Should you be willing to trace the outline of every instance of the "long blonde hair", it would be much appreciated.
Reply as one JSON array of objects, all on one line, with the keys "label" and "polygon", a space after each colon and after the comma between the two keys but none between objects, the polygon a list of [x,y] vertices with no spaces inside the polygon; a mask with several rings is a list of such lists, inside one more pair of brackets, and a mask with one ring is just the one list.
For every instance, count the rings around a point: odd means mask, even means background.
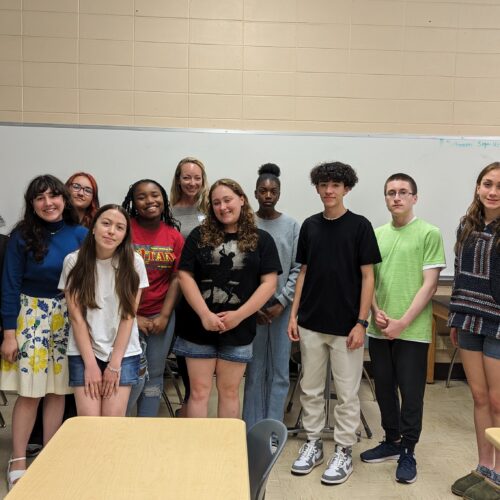
[{"label": "long blonde hair", "polygon": [[187,157],[180,160],[175,170],[170,192],[170,203],[173,208],[180,200],[183,194],[180,185],[180,179],[182,168],[182,166],[188,163],[192,163],[196,165],[201,169],[202,175],[202,185],[197,197],[196,202],[198,208],[202,213],[206,214],[208,209],[208,182],[204,164],[199,160],[193,157]]},{"label": "long blonde hair", "polygon": [[238,249],[242,252],[254,251],[257,247],[258,239],[258,232],[253,211],[246,195],[239,184],[235,181],[230,179],[220,179],[211,186],[209,193],[209,202],[207,216],[201,225],[200,233],[201,235],[200,246],[209,246],[216,248],[224,242],[225,234],[223,224],[219,221],[215,215],[212,204],[212,192],[219,186],[225,186],[232,190],[235,194],[242,197],[244,201],[238,222],[237,237],[237,243]]},{"label": "long blonde hair", "polygon": [[[484,207],[477,193],[477,189],[480,185],[484,176],[493,170],[500,169],[500,162],[495,162],[486,166],[479,174],[476,183],[473,200],[461,222],[458,232],[457,239],[455,246],[455,253],[458,253],[461,246],[467,243],[474,231],[481,231],[484,226]],[[493,233],[497,240],[497,247],[500,246],[500,238],[498,238],[500,234],[500,221],[498,218],[493,224]]]}]

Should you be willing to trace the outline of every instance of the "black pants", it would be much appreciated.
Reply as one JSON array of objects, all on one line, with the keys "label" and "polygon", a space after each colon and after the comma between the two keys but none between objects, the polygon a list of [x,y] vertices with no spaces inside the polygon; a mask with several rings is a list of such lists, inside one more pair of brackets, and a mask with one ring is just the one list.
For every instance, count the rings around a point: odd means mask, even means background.
[{"label": "black pants", "polygon": [[[382,424],[387,441],[397,441],[401,438],[403,447],[413,450],[419,439],[422,427],[423,406],[426,381],[428,344],[398,339],[394,340],[369,338],[369,349],[377,399],[381,414]],[[401,395],[401,404],[399,398],[398,389]]]}]

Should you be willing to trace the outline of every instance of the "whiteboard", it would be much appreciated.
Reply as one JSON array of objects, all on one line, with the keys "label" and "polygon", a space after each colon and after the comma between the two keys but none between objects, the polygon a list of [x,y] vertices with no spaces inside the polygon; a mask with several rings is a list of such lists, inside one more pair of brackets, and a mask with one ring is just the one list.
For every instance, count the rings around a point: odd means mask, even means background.
[{"label": "whiteboard", "polygon": [[472,200],[477,173],[487,164],[500,160],[500,138],[429,137],[419,136],[330,134],[322,133],[289,133],[180,129],[137,129],[113,127],[71,127],[0,124],[0,214],[7,223],[0,231],[7,232],[20,217],[23,207],[23,193],[29,181],[36,175],[50,173],[64,181],[73,173],[80,170],[91,172],[98,181],[101,203],[121,203],[130,185],[137,180],[147,177],[159,181],[169,193],[172,176],[179,159],[193,155],[205,163],[210,183],[221,177],[235,178],[241,184],[255,207],[254,192],[258,166],[267,162],[277,163],[281,169],[282,194],[278,209],[294,217],[301,222],[308,216],[321,210],[322,204],[309,180],[309,170],[322,161],[340,161],[350,164],[358,174],[359,182],[344,200],[349,210],[366,216],[376,228],[390,219],[383,196],[384,180],[393,173],[404,172],[415,178],[419,189],[419,198],[415,210],[417,215],[440,228],[444,239],[448,266],[441,275],[453,275],[453,248],[458,221]]}]

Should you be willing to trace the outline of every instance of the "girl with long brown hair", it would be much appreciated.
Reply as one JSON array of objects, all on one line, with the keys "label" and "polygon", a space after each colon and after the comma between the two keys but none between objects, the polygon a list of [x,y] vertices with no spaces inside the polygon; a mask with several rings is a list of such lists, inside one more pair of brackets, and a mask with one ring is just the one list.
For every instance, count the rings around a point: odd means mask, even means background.
[{"label": "girl with long brown hair", "polygon": [[218,392],[218,416],[238,418],[240,413],[238,389],[247,364],[252,358],[252,342],[256,332],[256,313],[274,293],[281,268],[275,242],[268,233],[257,228],[248,199],[238,183],[229,179],[221,179],[213,184],[210,190],[207,217],[200,226],[194,229],[187,238],[179,267],[179,282],[184,296],[177,310],[176,341],[173,352],[186,357],[191,387],[191,392],[187,406],[187,417],[206,417],[208,413],[208,403],[214,373]]},{"label": "girl with long brown hair", "polygon": [[66,353],[69,331],[66,302],[57,285],[65,256],[78,248],[85,237],[87,230],[79,225],[66,188],[60,180],[51,175],[40,175],[31,181],[25,193],[25,213],[11,233],[5,257],[2,279],[2,302],[1,313],[5,330],[1,350],[0,377],[0,389],[17,391],[19,395],[16,401],[12,416],[12,428],[13,450],[7,471],[8,489],[25,473],[27,443],[34,424],[40,400],[44,397],[43,410],[44,417],[43,442],[47,442],[61,425],[64,409],[64,395],[72,392],[67,383],[68,363]]},{"label": "girl with long brown hair", "polygon": [[500,452],[485,439],[485,429],[489,427],[500,427],[500,161],[484,167],[477,178],[473,201],[461,221],[457,234],[454,284],[451,298],[449,322],[451,339],[454,345],[459,347],[462,362],[474,402],[474,417],[478,454],[478,464],[475,470],[456,481],[452,486],[452,492],[469,499],[500,498]]},{"label": "girl with long brown hair", "polygon": [[80,250],[72,253],[66,257],[59,285],[65,292],[71,323],[71,332],[68,350],[70,386],[75,387],[75,397],[79,416],[124,416],[131,386],[138,382],[139,359],[141,352],[138,335],[136,312],[142,289],[149,286],[143,260],[134,250],[131,241],[130,219],[126,211],[118,205],[109,204],[100,208],[92,221],[89,232]]}]

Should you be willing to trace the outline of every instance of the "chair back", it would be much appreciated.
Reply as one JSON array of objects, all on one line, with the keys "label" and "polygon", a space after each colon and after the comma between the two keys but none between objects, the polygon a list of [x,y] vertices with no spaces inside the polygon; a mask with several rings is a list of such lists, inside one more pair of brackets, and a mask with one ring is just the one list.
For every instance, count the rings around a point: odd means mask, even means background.
[{"label": "chair back", "polygon": [[286,426],[282,422],[271,419],[264,419],[256,424],[247,431],[247,444],[250,484],[251,500],[263,500],[265,497],[266,483],[271,470],[282,451],[285,445],[288,435]]}]

